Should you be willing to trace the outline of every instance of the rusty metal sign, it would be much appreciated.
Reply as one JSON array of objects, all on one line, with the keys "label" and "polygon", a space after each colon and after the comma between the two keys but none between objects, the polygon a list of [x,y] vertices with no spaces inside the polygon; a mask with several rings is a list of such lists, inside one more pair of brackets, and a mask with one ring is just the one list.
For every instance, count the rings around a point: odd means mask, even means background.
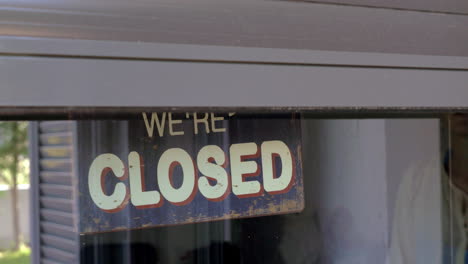
[{"label": "rusty metal sign", "polygon": [[89,139],[79,147],[79,179],[80,233],[92,233],[201,222],[225,219],[240,218],[299,212],[304,208],[302,173],[300,121],[297,114],[266,114],[260,115],[200,113],[143,113],[128,120],[110,121],[78,121],[78,136]]}]

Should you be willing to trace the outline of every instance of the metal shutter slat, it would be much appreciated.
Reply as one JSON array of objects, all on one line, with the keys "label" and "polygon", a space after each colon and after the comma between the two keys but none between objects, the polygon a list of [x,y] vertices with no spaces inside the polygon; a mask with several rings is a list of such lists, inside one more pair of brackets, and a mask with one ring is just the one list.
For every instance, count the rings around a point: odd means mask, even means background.
[{"label": "metal shutter slat", "polygon": [[70,199],[58,198],[54,197],[42,196],[40,200],[41,207],[48,209],[53,209],[71,213],[73,213],[73,205],[71,200]]},{"label": "metal shutter slat", "polygon": [[41,234],[41,239],[44,245],[63,250],[70,253],[73,253],[77,246],[77,244],[75,241],[64,238],[58,236],[47,234]]},{"label": "metal shutter slat", "polygon": [[49,159],[41,159],[40,162],[41,169],[45,171],[71,171],[71,160],[67,158],[65,159],[51,158]]},{"label": "metal shutter slat", "polygon": [[[40,216],[44,219],[48,221],[60,224],[66,225],[70,225],[74,220],[73,214],[71,213],[67,213],[51,209],[41,209],[40,212]],[[72,228],[71,225],[70,228]]]},{"label": "metal shutter slat", "polygon": [[69,131],[71,130],[71,126],[72,122],[66,121],[43,121],[39,123],[40,132],[43,133],[63,132]]},{"label": "metal shutter slat", "polygon": [[59,261],[60,262],[73,263],[74,260],[76,260],[75,254],[67,252],[63,250],[58,249],[46,246],[42,246],[42,252],[44,256],[53,260]]},{"label": "metal shutter slat", "polygon": [[43,264],[63,264],[63,263],[55,261],[55,260],[48,259],[44,259],[40,262]]},{"label": "metal shutter slat", "polygon": [[41,134],[40,137],[40,141],[41,145],[58,145],[71,144],[72,138],[72,133],[70,132],[61,132],[59,133],[53,133]]},{"label": "metal shutter slat", "polygon": [[72,174],[69,172],[54,172],[51,171],[47,172],[41,172],[40,175],[40,179],[42,183],[51,184],[56,184],[71,185],[72,181]]},{"label": "metal shutter slat", "polygon": [[64,225],[51,222],[43,221],[42,221],[41,225],[41,229],[43,233],[51,234],[53,235],[60,236],[60,235],[69,239],[76,240],[78,239],[77,236],[76,232],[72,229],[71,229],[69,225]]},{"label": "metal shutter slat", "polygon": [[70,146],[64,145],[59,145],[57,146],[44,146],[40,148],[40,152],[42,157],[47,158],[70,158],[71,156],[72,149]]},{"label": "metal shutter slat", "polygon": [[60,198],[72,199],[73,191],[73,187],[65,185],[55,184],[40,184],[40,190],[42,195],[45,196],[52,196]]}]

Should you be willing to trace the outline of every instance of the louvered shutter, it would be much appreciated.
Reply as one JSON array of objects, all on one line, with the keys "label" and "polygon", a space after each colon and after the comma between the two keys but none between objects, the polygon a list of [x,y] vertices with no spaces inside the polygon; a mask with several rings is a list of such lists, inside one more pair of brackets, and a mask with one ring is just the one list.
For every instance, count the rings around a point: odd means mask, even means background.
[{"label": "louvered shutter", "polygon": [[33,263],[55,264],[62,263],[79,263],[79,236],[76,229],[78,218],[76,204],[76,178],[73,167],[74,161],[74,137],[75,125],[74,121],[42,121],[31,123],[30,133],[31,143],[31,192],[33,210],[33,220],[32,224],[33,236]]}]

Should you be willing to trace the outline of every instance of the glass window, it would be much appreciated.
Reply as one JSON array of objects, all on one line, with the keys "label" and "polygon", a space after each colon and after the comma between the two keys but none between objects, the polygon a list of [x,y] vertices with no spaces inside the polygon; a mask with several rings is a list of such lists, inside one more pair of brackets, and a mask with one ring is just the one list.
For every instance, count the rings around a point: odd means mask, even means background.
[{"label": "glass window", "polygon": [[468,175],[468,118],[463,114],[411,114],[403,112],[389,114],[321,113],[310,111],[250,111],[240,108],[238,112],[175,109],[171,112],[160,111],[109,113],[98,109],[69,120],[37,121],[33,123],[38,153],[31,155],[32,176],[31,188],[38,190],[38,214],[31,216],[37,224],[40,238],[39,258],[64,260],[77,259],[82,263],[281,263],[466,263],[468,248],[467,241],[468,181],[464,175]]}]

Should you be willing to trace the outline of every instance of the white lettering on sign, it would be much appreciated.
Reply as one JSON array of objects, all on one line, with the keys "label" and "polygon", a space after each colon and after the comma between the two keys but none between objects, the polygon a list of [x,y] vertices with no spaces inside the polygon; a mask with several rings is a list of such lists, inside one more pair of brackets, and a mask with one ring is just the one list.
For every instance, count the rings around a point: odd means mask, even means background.
[{"label": "white lettering on sign", "polygon": [[[157,169],[157,178],[161,192],[168,201],[176,205],[184,205],[190,202],[194,198],[196,189],[195,168],[193,161],[189,154],[185,150],[178,148],[171,148],[163,153],[159,161]],[[183,173],[182,172],[183,179],[182,184],[179,188],[175,188],[173,182],[173,171],[176,166],[181,166]]]},{"label": "white lettering on sign", "polygon": [[91,198],[100,209],[107,212],[117,212],[124,208],[128,202],[129,195],[127,187],[122,183],[120,182],[115,185],[113,193],[108,195],[104,189],[105,185],[105,178],[111,170],[117,178],[124,181],[128,175],[124,164],[115,154],[102,154],[95,158],[90,167],[88,177],[88,186]]},{"label": "white lettering on sign", "polygon": [[[295,173],[293,156],[288,146],[282,141],[276,140],[263,142],[260,147],[253,142],[234,144],[229,147],[229,159],[219,146],[213,145],[207,145],[200,149],[195,160],[184,150],[180,148],[170,148],[163,152],[157,164],[157,175],[145,175],[149,177],[157,177],[157,186],[145,186],[144,160],[135,150],[128,154],[128,171],[123,162],[115,154],[102,154],[95,158],[90,167],[88,177],[88,185],[90,194],[93,201],[99,208],[107,212],[116,212],[122,209],[127,205],[129,199],[137,209],[160,207],[164,199],[177,206],[181,206],[191,203],[198,190],[208,201],[217,202],[224,200],[231,192],[239,198],[252,197],[262,195],[264,190],[271,195],[281,194],[289,191],[294,182]],[[178,166],[181,171],[181,183],[179,187],[174,186],[174,171]],[[119,181],[113,186],[106,186],[106,181],[111,170]],[[129,175],[129,188],[124,184],[128,173]],[[114,190],[111,194],[106,194],[106,187]],[[275,170],[280,161],[281,167],[281,173]],[[263,187],[258,178],[262,171]],[[261,156],[261,165],[254,160]],[[229,166],[232,176],[226,171]],[[158,187],[160,191],[154,190]]]},{"label": "white lettering on sign", "polygon": [[147,208],[151,208],[158,207],[162,205],[163,201],[159,192],[155,190],[151,191],[146,191],[145,181],[144,166],[142,158],[137,152],[133,151],[128,155],[130,181],[131,201],[133,205],[140,209]]},{"label": "white lettering on sign", "polygon": [[174,131],[175,128],[174,127],[175,124],[181,124],[182,122],[182,120],[174,119],[173,120],[172,113],[169,113],[169,133],[171,136],[178,135],[184,135],[184,131]]},{"label": "white lettering on sign", "polygon": [[[293,157],[288,147],[284,142],[276,140],[277,141],[271,141],[263,142],[261,146],[262,160],[262,164],[273,164],[273,166],[263,166],[263,172],[264,188],[268,193],[273,194],[278,194],[288,192],[292,186],[294,174],[294,166]],[[276,170],[275,161],[278,157],[281,161],[282,165],[281,175],[278,176]]]},{"label": "white lettering on sign", "polygon": [[204,117],[203,118],[199,118],[197,113],[193,113],[194,125],[194,134],[198,134],[199,132],[199,124],[204,124],[206,134],[209,134],[210,132],[210,130],[208,120],[208,113],[204,113]]},{"label": "white lettering on sign", "polygon": [[[167,126],[168,131],[170,136],[177,136],[184,135],[186,131],[180,130],[184,121],[183,119],[175,119],[171,112],[156,113],[156,112],[151,113],[151,117],[149,119],[147,114],[144,111],[142,114],[148,137],[153,138],[154,134],[154,129],[156,125],[159,137],[163,137]],[[226,132],[226,128],[222,126],[222,122],[226,119],[222,116],[217,116],[213,113],[196,113],[198,112],[188,113],[188,111],[185,115],[186,119],[193,118],[193,133],[196,135],[202,132],[207,134],[212,133],[222,133]],[[236,113],[229,113],[228,116],[231,117]]]},{"label": "white lettering on sign", "polygon": [[146,113],[143,113],[143,117],[145,125],[147,130],[148,136],[152,138],[153,137],[154,125],[156,124],[158,131],[158,133],[160,137],[164,136],[164,131],[166,116],[166,112],[162,113],[161,121],[158,113],[152,113],[151,116],[151,121],[148,121],[148,119]]},{"label": "white lettering on sign", "polygon": [[239,197],[251,197],[261,195],[263,192],[262,186],[258,180],[245,181],[245,178],[249,177],[258,176],[260,172],[260,168],[256,161],[248,161],[248,159],[257,158],[260,154],[258,146],[254,143],[243,143],[239,144],[235,144],[231,145],[230,149],[231,165],[232,183],[232,187],[233,193]]},{"label": "white lettering on sign", "polygon": [[[230,189],[229,176],[225,169],[227,165],[227,159],[225,153],[220,147],[213,145],[209,145],[202,148],[197,155],[197,165],[199,170],[202,174],[198,180],[198,187],[203,196],[204,196],[211,201],[219,201],[224,200],[229,193]],[[210,184],[214,182],[214,185]]]}]

